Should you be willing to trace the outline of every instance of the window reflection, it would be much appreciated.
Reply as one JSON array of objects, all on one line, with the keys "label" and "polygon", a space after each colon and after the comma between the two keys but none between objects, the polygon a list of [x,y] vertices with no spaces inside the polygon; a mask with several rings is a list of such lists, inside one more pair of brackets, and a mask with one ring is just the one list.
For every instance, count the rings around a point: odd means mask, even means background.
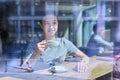
[{"label": "window reflection", "polygon": [[[9,7],[8,8],[10,9],[10,13],[8,13],[12,16],[17,16],[17,8],[19,4],[19,1],[17,0],[10,0],[12,1],[8,2]],[[12,8],[12,12],[11,10]]]},{"label": "window reflection", "polygon": [[[77,47],[86,47],[87,44],[90,38],[90,37],[93,33],[92,29],[94,24],[99,24],[105,27],[105,37],[106,35],[105,40],[112,42],[115,40],[114,36],[116,32],[115,29],[118,23],[119,24],[120,24],[119,17],[118,12],[119,14],[119,5],[120,1],[119,0],[117,1],[111,0],[113,1],[107,0],[63,0],[3,0],[4,2],[5,3],[0,2],[0,24],[5,24],[7,27],[9,35],[9,41],[16,42],[18,41],[18,43],[23,40],[28,42],[33,40],[37,41],[37,36],[41,40],[43,36],[42,34],[43,32],[41,28],[39,27],[41,26],[40,23],[42,18],[46,11],[46,13],[48,13],[52,12],[57,15],[59,22],[59,27],[58,32],[56,35],[60,37],[64,37],[68,39],[74,43]],[[117,36],[117,39],[119,39],[119,36]],[[11,10],[6,10],[9,8]]]},{"label": "window reflection", "polygon": [[24,21],[21,21],[20,25],[21,23],[21,39],[25,40],[26,41],[30,39],[30,36],[27,35],[31,33],[32,35],[31,31],[32,33],[31,28],[31,21],[27,21],[23,20]]},{"label": "window reflection", "polygon": [[93,6],[92,8],[84,10],[83,13],[83,17],[96,17],[97,16],[96,11],[97,13],[96,8],[96,6]]},{"label": "window reflection", "polygon": [[15,41],[17,39],[17,35],[19,35],[15,33],[18,33],[18,29],[17,25],[18,27],[17,23],[18,25],[18,20],[12,20],[14,21],[10,21],[10,24],[8,28],[9,36],[10,41],[13,41],[11,40]]},{"label": "window reflection", "polygon": [[44,1],[36,0],[35,0],[34,4],[35,8],[35,15],[38,16],[44,15],[43,12],[45,8],[45,2]]},{"label": "window reflection", "polygon": [[106,2],[106,17],[110,17],[117,16],[117,10],[118,6],[117,8],[118,2],[114,2],[110,1],[108,2]]},{"label": "window reflection", "polygon": [[31,0],[20,0],[21,2],[20,1],[21,9],[21,15],[24,16],[30,16],[31,14]]}]

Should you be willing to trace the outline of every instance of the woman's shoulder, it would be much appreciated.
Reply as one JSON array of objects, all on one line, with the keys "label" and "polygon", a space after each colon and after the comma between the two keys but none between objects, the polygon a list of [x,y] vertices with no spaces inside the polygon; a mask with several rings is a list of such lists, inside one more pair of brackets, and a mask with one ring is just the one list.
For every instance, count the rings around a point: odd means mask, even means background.
[{"label": "woman's shoulder", "polygon": [[63,37],[59,37],[56,39],[66,41],[67,39]]}]

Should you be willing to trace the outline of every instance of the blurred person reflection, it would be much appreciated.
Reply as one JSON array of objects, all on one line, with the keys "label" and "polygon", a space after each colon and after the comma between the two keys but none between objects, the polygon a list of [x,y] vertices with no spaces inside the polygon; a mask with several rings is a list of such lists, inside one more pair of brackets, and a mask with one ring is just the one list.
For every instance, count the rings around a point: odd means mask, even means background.
[{"label": "blurred person reflection", "polygon": [[105,49],[105,47],[112,49],[113,48],[113,44],[111,41],[111,43],[105,40],[105,27],[101,26],[97,26],[97,25],[96,23],[93,27],[93,31],[94,33],[90,38],[87,45],[87,55],[89,56],[93,56],[98,55],[103,53]]}]

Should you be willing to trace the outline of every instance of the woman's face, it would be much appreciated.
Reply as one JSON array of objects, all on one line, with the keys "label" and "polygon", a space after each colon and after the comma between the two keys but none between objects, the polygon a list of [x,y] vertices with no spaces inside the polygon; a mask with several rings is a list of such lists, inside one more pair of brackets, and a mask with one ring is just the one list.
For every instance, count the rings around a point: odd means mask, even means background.
[{"label": "woman's face", "polygon": [[48,15],[44,17],[43,18],[42,26],[46,37],[50,38],[55,36],[56,33],[58,29],[58,21],[56,17],[52,15]]}]

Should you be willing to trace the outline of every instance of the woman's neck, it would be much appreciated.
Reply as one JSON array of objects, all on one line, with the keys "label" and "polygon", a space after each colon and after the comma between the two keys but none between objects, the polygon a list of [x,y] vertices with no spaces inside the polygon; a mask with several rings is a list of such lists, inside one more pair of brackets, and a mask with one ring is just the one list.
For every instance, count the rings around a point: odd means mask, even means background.
[{"label": "woman's neck", "polygon": [[44,37],[44,39],[49,40],[56,40],[56,39],[55,35],[54,37]]}]

